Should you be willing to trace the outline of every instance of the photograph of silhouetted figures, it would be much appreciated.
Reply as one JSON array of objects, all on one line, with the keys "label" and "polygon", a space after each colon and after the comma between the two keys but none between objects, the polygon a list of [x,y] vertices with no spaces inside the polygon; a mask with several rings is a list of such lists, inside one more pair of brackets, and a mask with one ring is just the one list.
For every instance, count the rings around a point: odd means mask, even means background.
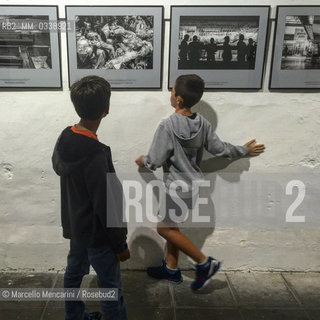
[{"label": "photograph of silhouetted figures", "polygon": [[320,69],[320,16],[286,16],[286,21],[281,64],[281,69],[293,70],[316,69]]},{"label": "photograph of silhouetted figures", "polygon": [[2,15],[0,18],[0,68],[33,69],[52,69],[50,40],[49,21],[49,16],[30,16]]},{"label": "photograph of silhouetted figures", "polygon": [[77,55],[77,63],[78,69],[153,69],[153,16],[127,16],[76,16],[76,27]]},{"label": "photograph of silhouetted figures", "polygon": [[179,46],[178,69],[255,69],[257,42],[259,27],[259,16],[243,16],[239,17],[233,16],[181,16],[179,28]]}]

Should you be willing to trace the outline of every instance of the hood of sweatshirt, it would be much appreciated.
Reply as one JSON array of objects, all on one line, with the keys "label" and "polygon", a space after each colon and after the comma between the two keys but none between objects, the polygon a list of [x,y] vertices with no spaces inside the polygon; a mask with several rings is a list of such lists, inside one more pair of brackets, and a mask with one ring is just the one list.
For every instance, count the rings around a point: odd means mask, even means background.
[{"label": "hood of sweatshirt", "polygon": [[182,146],[188,148],[196,148],[200,147],[203,142],[203,136],[204,132],[203,127],[203,118],[197,113],[194,119],[186,116],[184,116],[178,113],[175,113],[170,116],[170,123],[173,132],[175,136],[179,141]]},{"label": "hood of sweatshirt", "polygon": [[67,127],[61,134],[58,139],[56,144],[54,150],[52,157],[53,168],[56,173],[60,176],[64,176],[69,174],[75,170],[80,166],[90,157],[95,153],[100,151],[107,147],[98,141],[80,134],[74,133],[71,129],[71,127]]}]

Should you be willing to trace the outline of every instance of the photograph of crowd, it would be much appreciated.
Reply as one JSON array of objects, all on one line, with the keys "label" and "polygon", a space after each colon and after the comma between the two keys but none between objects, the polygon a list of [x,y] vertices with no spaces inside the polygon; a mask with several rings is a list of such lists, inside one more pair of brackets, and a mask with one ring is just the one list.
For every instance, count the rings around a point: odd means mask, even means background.
[{"label": "photograph of crowd", "polygon": [[185,16],[180,16],[179,33],[179,46],[178,69],[255,69],[257,45],[257,41],[259,29],[259,16]]},{"label": "photograph of crowd", "polygon": [[320,69],[320,16],[291,16],[287,15],[285,22],[285,30],[282,53],[281,65],[281,69],[290,70]]},{"label": "photograph of crowd", "polygon": [[43,26],[49,21],[49,16],[4,15],[0,15],[0,68],[31,69],[52,69],[51,57],[50,36],[50,30],[44,30]]},{"label": "photograph of crowd", "polygon": [[134,15],[130,16],[126,15],[118,16],[88,16],[78,15],[76,18],[76,35],[77,69],[129,69],[137,70],[142,69],[153,69],[153,41],[154,34],[153,30],[154,26],[153,20],[153,16]]}]

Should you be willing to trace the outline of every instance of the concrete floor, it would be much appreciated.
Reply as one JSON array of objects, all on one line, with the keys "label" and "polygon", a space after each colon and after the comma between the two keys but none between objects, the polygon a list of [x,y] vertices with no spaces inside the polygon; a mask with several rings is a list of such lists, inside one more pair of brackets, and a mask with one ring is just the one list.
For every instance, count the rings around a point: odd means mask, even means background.
[{"label": "concrete floor", "polygon": [[[122,277],[129,320],[156,320],[193,319],[200,320],[204,319],[227,320],[320,320],[320,273],[273,273],[251,272],[220,272],[202,292],[194,293],[190,290],[190,284],[193,278],[193,271],[183,271],[184,282],[178,285],[172,284],[165,280],[159,281],[150,278],[142,271],[122,271]],[[7,320],[53,320],[64,319],[64,309],[62,301],[0,302],[0,319]],[[59,288],[63,286],[63,273],[0,273],[0,288]],[[97,287],[95,275],[88,275],[83,280],[82,287],[93,288]],[[99,311],[99,302],[91,302],[87,304],[90,311]]]}]

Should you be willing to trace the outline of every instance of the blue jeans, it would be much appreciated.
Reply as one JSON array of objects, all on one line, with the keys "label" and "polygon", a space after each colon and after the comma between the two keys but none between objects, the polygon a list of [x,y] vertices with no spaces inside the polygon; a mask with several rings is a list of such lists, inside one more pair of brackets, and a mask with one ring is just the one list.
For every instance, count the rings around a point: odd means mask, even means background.
[{"label": "blue jeans", "polygon": [[[97,277],[99,288],[118,288],[118,301],[100,301],[102,311],[104,320],[127,320],[125,302],[122,293],[122,287],[120,273],[120,264],[110,246],[106,246],[101,248],[86,248],[70,240],[70,250],[67,259],[67,266],[64,278],[64,288],[80,288],[83,276],[89,273],[90,265],[91,265],[97,274]],[[66,320],[82,320],[84,317],[85,306],[83,301],[65,301]]]}]

